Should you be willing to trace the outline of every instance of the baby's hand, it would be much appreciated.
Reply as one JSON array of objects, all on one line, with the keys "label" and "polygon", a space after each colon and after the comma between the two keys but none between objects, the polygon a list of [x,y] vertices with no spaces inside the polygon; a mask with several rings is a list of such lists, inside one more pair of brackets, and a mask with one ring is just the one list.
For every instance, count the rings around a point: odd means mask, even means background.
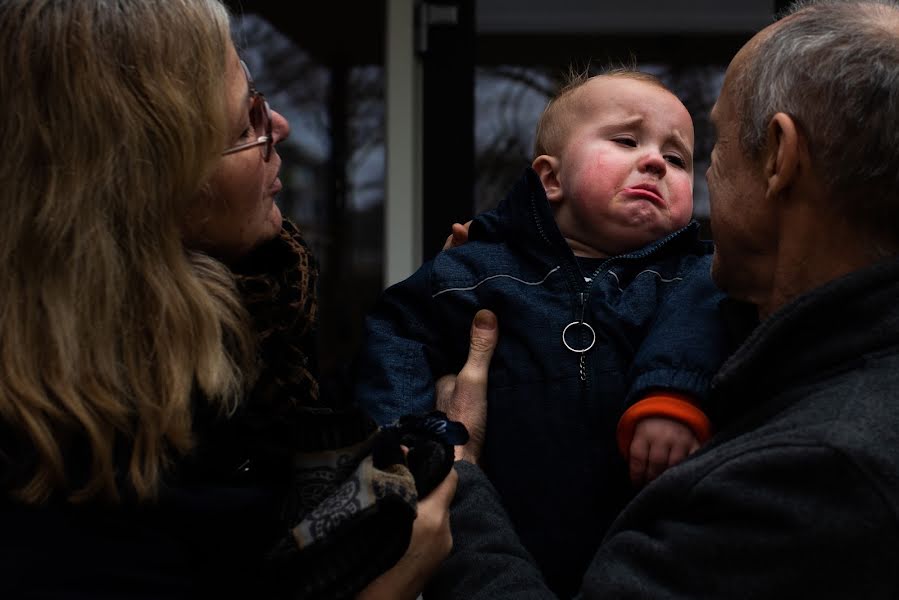
[{"label": "baby's hand", "polygon": [[635,428],[629,451],[629,468],[631,481],[634,485],[641,486],[653,480],[667,468],[675,465],[699,448],[699,442],[691,429],[679,421],[662,417],[648,417],[639,421]]},{"label": "baby's hand", "polygon": [[466,224],[454,223],[451,228],[451,233],[447,238],[442,250],[445,250],[463,245],[468,242],[468,231],[472,222],[470,219]]}]

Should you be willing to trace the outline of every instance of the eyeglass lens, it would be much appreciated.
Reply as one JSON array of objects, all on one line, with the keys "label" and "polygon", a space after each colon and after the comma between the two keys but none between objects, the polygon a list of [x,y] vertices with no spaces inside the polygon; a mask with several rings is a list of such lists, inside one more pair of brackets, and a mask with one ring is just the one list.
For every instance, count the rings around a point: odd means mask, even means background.
[{"label": "eyeglass lens", "polygon": [[248,67],[244,61],[240,59],[240,63],[245,73],[248,84],[252,97],[249,116],[251,125],[257,135],[266,135],[267,141],[261,148],[264,161],[268,161],[270,157],[273,145],[272,124],[272,120],[269,106],[262,93],[258,92],[251,74]]},{"label": "eyeglass lens", "polygon": [[253,97],[249,115],[251,125],[254,131],[258,135],[266,135],[267,141],[262,147],[263,157],[265,161],[269,160],[273,144],[272,126],[272,121],[270,111],[268,104],[261,93],[255,92]]}]

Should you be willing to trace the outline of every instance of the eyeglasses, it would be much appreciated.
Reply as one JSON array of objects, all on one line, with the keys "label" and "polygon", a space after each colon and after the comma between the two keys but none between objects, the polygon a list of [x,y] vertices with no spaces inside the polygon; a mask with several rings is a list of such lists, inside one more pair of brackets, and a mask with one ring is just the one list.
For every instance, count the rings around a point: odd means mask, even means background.
[{"label": "eyeglasses", "polygon": [[251,127],[258,137],[253,141],[236,145],[229,148],[222,152],[223,156],[239,152],[252,147],[261,146],[261,152],[264,161],[269,162],[273,146],[272,121],[270,108],[262,93],[257,91],[247,65],[241,59],[240,63],[245,73],[249,87],[250,95],[250,101],[249,116]]}]

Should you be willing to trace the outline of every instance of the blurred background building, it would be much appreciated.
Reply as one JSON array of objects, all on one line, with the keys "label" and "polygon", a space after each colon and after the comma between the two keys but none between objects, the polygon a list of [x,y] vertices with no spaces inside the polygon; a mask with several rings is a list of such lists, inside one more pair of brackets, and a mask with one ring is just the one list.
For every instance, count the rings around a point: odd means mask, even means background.
[{"label": "blurred background building", "polygon": [[707,224],[708,200],[704,176],[712,143],[708,115],[720,88],[724,70],[735,52],[788,3],[776,0],[440,0],[370,0],[290,3],[279,0],[227,0],[235,16],[235,37],[261,91],[292,124],[291,138],[278,147],[284,161],[281,177],[285,186],[279,201],[283,213],[298,223],[321,262],[320,299],[320,362],[325,384],[342,381],[359,342],[364,316],[385,286],[404,278],[441,248],[451,224],[495,206],[532,158],[533,128],[548,98],[571,70],[596,70],[609,65],[632,64],[656,74],[680,96],[695,119],[695,217]]}]

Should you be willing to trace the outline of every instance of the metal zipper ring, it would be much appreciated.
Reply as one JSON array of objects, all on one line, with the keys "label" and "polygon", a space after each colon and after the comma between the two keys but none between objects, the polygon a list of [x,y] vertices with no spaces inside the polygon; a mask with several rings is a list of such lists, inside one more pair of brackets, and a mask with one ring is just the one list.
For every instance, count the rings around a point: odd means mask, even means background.
[{"label": "metal zipper ring", "polygon": [[[566,348],[575,353],[583,354],[591,349],[594,345],[596,341],[596,334],[593,328],[587,323],[583,321],[573,321],[564,327],[562,334],[562,341]],[[581,325],[587,328],[592,336],[592,339],[586,347],[582,349],[575,349],[567,342],[566,337],[568,330],[575,325]]]}]

